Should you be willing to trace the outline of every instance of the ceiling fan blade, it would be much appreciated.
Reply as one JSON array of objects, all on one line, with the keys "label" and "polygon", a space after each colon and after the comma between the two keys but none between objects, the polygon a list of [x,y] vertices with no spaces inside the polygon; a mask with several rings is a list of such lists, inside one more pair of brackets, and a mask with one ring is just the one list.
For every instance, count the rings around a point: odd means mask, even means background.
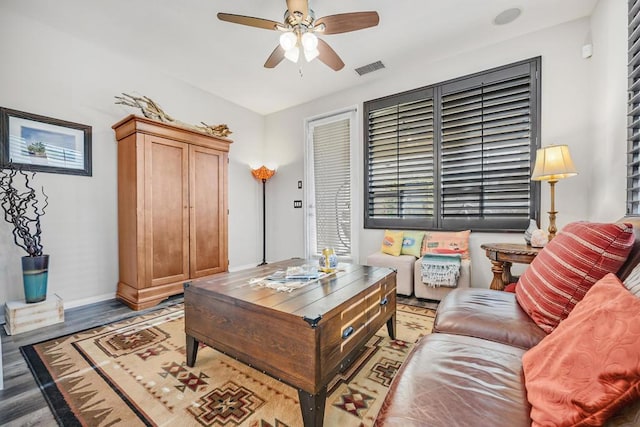
[{"label": "ceiling fan blade", "polygon": [[339,71],[343,68],[345,64],[334,50],[322,39],[318,39],[318,46],[319,54],[318,59],[324,63],[335,71]]},{"label": "ceiling fan blade", "polygon": [[303,20],[307,17],[308,13],[308,0],[286,0],[288,10],[291,16],[297,16],[296,12],[301,15],[301,20]]},{"label": "ceiling fan blade", "polygon": [[220,20],[232,23],[271,30],[276,30],[278,26],[285,26],[278,22],[260,18],[238,15],[223,13],[218,13],[217,16]]},{"label": "ceiling fan blade", "polygon": [[285,57],[285,51],[279,44],[273,51],[266,61],[264,65],[265,68],[273,68],[279,64]]},{"label": "ceiling fan blade", "polygon": [[321,34],[336,34],[354,31],[376,26],[379,24],[379,16],[377,12],[373,11],[368,11],[366,12],[358,12],[339,14],[322,17],[316,20],[314,24],[315,27],[324,23],[325,29]]}]

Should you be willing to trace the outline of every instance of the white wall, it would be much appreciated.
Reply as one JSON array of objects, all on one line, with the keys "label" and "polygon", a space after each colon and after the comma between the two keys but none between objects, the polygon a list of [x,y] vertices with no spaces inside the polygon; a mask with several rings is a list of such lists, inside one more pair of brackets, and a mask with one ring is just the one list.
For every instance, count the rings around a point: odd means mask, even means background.
[{"label": "white wall", "polygon": [[[592,77],[590,62],[581,58],[581,48],[590,31],[588,19],[582,19],[490,46],[479,46],[474,50],[429,62],[427,52],[415,52],[415,65],[399,74],[387,69],[377,77],[363,78],[363,85],[293,108],[266,116],[266,148],[268,152],[285,153],[286,165],[271,188],[270,211],[278,212],[269,219],[269,226],[279,238],[269,241],[268,252],[273,260],[304,254],[303,239],[303,210],[292,208],[292,200],[299,197],[299,191],[295,187],[295,181],[303,176],[303,148],[304,136],[302,123],[305,118],[356,104],[361,108],[363,101],[434,83],[537,56],[542,56],[542,145],[561,143],[569,145],[580,175],[560,182],[556,187],[556,207],[559,212],[557,221],[559,228],[568,223],[580,219],[589,219],[590,193],[593,145],[597,143],[591,130]],[[521,233],[472,233],[470,244],[472,249],[472,286],[487,287],[491,281],[490,264],[479,245],[486,242],[523,242]],[[359,261],[364,262],[366,256],[379,248],[383,230],[361,230]],[[549,186],[543,183],[542,192],[542,228],[548,227]],[[620,207],[608,206],[600,215],[610,220],[620,216]]]},{"label": "white wall", "polygon": [[592,124],[592,158],[594,162],[591,169],[589,186],[591,195],[589,211],[591,220],[604,221],[622,217],[625,213],[626,189],[626,176],[627,122],[627,2],[616,0],[599,0],[591,18],[591,31],[593,46],[592,69],[592,98],[590,115],[593,119]]},{"label": "white wall", "polygon": [[[127,115],[140,111],[114,104],[114,96],[122,92],[143,94],[158,102],[173,117],[184,122],[196,124],[204,121],[210,124],[226,123],[233,132],[229,168],[229,256],[231,269],[254,264],[261,258],[259,216],[261,209],[261,189],[250,173],[248,164],[261,162],[264,128],[264,117],[169,77],[156,67],[148,69],[133,58],[127,58],[59,32],[25,17],[4,10],[0,15],[0,106],[93,126],[93,177],[37,173],[37,185],[43,185],[49,197],[49,206],[42,222],[45,253],[50,253],[49,292],[58,294],[65,301],[65,308],[114,296],[118,277],[117,242],[117,169],[116,144],[112,125]],[[8,224],[1,222],[0,227],[0,303],[24,298],[21,277],[20,257],[25,255],[13,242]]]}]

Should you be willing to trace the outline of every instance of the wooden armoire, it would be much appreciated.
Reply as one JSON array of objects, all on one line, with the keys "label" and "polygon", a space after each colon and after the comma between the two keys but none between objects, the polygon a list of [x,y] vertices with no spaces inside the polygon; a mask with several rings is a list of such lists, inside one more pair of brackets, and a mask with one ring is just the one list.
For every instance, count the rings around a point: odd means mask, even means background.
[{"label": "wooden armoire", "polygon": [[228,230],[227,181],[228,153],[231,140],[133,115],[113,125],[118,145],[118,198],[119,276],[116,297],[132,308],[138,310],[153,306],[170,296],[183,292],[183,284],[191,279],[228,271]]}]

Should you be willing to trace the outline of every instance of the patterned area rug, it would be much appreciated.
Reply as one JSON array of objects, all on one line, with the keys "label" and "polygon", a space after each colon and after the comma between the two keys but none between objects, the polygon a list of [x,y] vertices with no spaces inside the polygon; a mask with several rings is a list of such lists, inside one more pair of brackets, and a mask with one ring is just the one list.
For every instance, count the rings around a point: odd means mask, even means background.
[{"label": "patterned area rug", "polygon": [[[20,348],[60,425],[110,426],[115,425],[245,426],[256,427],[279,426],[303,426],[297,391],[293,388],[211,348],[203,346],[199,350],[196,366],[192,369],[186,366],[183,306],[181,304],[131,319],[33,345]],[[392,379],[416,341],[431,332],[435,311],[420,307],[397,304],[397,339],[391,341],[384,326],[369,342],[349,369],[335,377],[329,385],[325,411],[325,426],[368,426],[372,425]]]}]

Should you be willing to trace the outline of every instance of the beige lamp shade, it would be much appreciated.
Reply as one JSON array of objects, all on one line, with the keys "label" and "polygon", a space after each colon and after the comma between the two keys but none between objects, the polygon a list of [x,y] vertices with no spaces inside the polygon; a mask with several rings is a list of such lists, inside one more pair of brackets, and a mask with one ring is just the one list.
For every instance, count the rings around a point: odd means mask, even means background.
[{"label": "beige lamp shade", "polygon": [[547,181],[550,185],[550,203],[548,237],[549,242],[555,236],[557,229],[555,222],[557,212],[555,209],[555,184],[561,179],[577,175],[577,172],[570,156],[569,150],[567,145],[552,145],[537,150],[535,164],[531,179],[537,181]]},{"label": "beige lamp shade", "polygon": [[555,181],[577,175],[576,169],[570,155],[568,145],[551,145],[546,147],[538,149],[537,151],[534,169],[532,175],[531,180],[542,181]]}]

